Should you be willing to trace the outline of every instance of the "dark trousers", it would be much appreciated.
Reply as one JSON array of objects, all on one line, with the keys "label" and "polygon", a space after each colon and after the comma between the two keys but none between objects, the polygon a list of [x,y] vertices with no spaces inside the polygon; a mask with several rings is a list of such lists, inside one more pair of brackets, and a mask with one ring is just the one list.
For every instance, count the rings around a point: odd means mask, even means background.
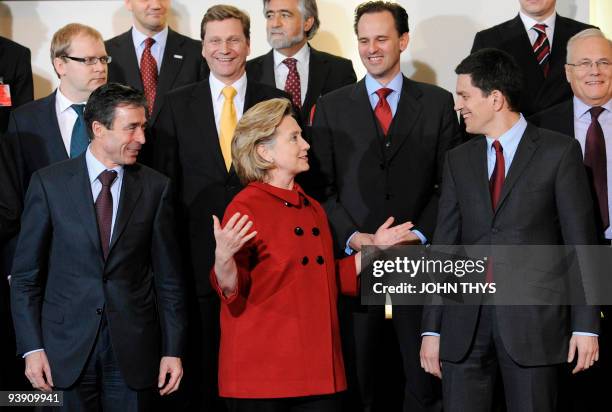
[{"label": "dark trousers", "polygon": [[267,399],[244,399],[230,398],[226,399],[229,412],[337,412],[339,409],[339,402],[337,394],[332,395],[312,396],[289,398]]},{"label": "dark trousers", "polygon": [[64,399],[63,406],[57,409],[68,412],[88,412],[107,411],[126,412],[151,411],[155,408],[156,391],[154,387],[148,390],[137,391],[130,388],[122,377],[111,343],[106,317],[104,314],[94,346],[81,375],[74,385],[67,389],[55,388],[64,391]]},{"label": "dark trousers", "polygon": [[557,390],[559,366],[523,367],[514,362],[505,349],[497,325],[494,306],[482,306],[472,346],[466,358],[459,363],[442,361],[442,379],[444,412],[489,412],[492,407],[496,376],[499,369],[503,384],[507,412],[556,412]]},{"label": "dark trousers", "polygon": [[[419,353],[421,341],[420,330],[422,306],[394,306],[392,321],[384,319],[384,307],[380,306],[365,307],[360,305],[357,299],[344,299],[340,305],[345,353],[345,361],[349,386],[348,400],[345,404],[344,411],[389,412],[402,410],[406,412],[436,412],[441,410],[441,393],[439,380],[424,372],[420,365]],[[402,365],[403,372],[393,373],[393,367],[398,364]],[[403,390],[403,407],[390,399],[401,398]],[[397,345],[390,345],[387,340],[397,338]],[[390,326],[395,335],[386,333]]]}]

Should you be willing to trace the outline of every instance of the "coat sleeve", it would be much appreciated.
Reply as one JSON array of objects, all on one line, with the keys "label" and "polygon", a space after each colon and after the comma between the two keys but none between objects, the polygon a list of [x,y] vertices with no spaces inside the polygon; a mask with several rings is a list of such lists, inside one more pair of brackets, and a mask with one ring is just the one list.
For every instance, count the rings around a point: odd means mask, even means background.
[{"label": "coat sleeve", "polygon": [[52,229],[51,217],[46,192],[39,174],[35,173],[32,177],[31,183],[26,195],[25,206],[21,222],[22,228],[18,241],[13,263],[11,281],[11,310],[15,327],[17,350],[18,355],[35,349],[44,348],[43,343],[41,324],[42,303],[47,270],[46,269]]},{"label": "coat sleeve", "polygon": [[341,293],[350,296],[357,296],[359,289],[359,278],[356,273],[355,256],[349,256],[335,261],[337,280]]}]

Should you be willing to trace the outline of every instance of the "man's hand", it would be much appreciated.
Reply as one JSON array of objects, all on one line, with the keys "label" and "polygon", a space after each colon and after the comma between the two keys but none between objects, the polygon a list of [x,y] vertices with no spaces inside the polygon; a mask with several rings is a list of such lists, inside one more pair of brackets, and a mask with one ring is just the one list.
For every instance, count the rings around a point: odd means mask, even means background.
[{"label": "man's hand", "polygon": [[427,335],[422,337],[422,343],[420,351],[420,359],[421,367],[427,372],[441,379],[442,375],[441,366],[439,357],[440,337],[438,336],[431,336]]},{"label": "man's hand", "polygon": [[599,360],[599,354],[598,337],[594,336],[572,335],[569,345],[569,349],[567,361],[569,363],[573,362],[577,350],[578,354],[577,363],[575,367],[572,371],[573,375],[581,371],[585,370],[594,365],[595,362]]},{"label": "man's hand", "polygon": [[25,375],[32,385],[33,388],[46,392],[51,392],[54,385],[51,374],[50,366],[45,351],[39,351],[27,355],[25,359]]},{"label": "man's hand", "polygon": [[[160,362],[160,367],[158,379],[158,384],[159,392],[161,396],[167,395],[177,390],[183,375],[183,371],[181,359],[177,357],[163,356]],[[167,383],[165,383],[167,374],[171,374]]]},{"label": "man's hand", "polygon": [[361,251],[362,247],[366,245],[370,245],[374,244],[374,235],[366,233],[358,232],[354,234],[350,240],[349,245],[350,248],[357,252]]},{"label": "man's hand", "polygon": [[405,222],[399,225],[392,227],[391,226],[394,222],[394,217],[389,217],[377,230],[373,238],[373,243],[377,246],[389,246],[413,242],[416,240],[420,243],[419,238],[409,229],[412,229],[414,225],[410,222]]}]

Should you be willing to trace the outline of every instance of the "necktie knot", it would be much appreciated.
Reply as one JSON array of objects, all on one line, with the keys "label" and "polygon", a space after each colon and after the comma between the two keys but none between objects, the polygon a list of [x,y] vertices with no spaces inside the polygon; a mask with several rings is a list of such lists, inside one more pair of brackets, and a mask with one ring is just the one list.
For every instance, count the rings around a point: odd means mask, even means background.
[{"label": "necktie knot", "polygon": [[149,37],[144,41],[145,45],[145,49],[150,49],[155,42],[156,42],[155,39]]},{"label": "necktie knot", "polygon": [[549,27],[545,24],[540,23],[533,25],[533,29],[539,32],[540,33],[546,34],[546,28]]},{"label": "necktie knot", "polygon": [[600,106],[594,106],[589,109],[589,111],[591,115],[591,120],[593,121],[598,119],[598,118],[604,110],[604,108]]},{"label": "necktie knot", "polygon": [[293,58],[287,58],[283,60],[283,64],[284,64],[291,70],[295,69],[297,64],[297,59]]},{"label": "necktie knot", "polygon": [[232,99],[236,96],[237,92],[232,86],[227,86],[222,89],[222,93],[226,100],[227,99]]},{"label": "necktie knot", "polygon": [[103,187],[110,187],[114,181],[117,176],[117,172],[114,170],[104,170],[98,177],[98,179],[101,183]]},{"label": "necktie knot", "polygon": [[503,148],[501,144],[498,140],[495,140],[492,145],[496,152],[497,153],[503,153]]},{"label": "necktie knot", "polygon": [[83,117],[85,105],[83,104],[72,104],[71,107],[77,114],[79,117]]},{"label": "necktie knot", "polygon": [[375,91],[377,92],[374,92],[378,95],[379,99],[386,99],[387,97],[393,90],[389,88],[381,88]]}]

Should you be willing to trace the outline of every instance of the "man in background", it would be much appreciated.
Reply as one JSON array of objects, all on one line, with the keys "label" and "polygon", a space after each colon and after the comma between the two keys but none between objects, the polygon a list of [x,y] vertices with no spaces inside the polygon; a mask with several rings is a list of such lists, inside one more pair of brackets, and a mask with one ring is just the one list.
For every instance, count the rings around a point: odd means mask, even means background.
[{"label": "man in background", "polygon": [[33,100],[33,82],[31,64],[31,54],[28,48],[21,45],[6,38],[0,36],[0,135],[6,131],[10,112],[23,104]]}]

